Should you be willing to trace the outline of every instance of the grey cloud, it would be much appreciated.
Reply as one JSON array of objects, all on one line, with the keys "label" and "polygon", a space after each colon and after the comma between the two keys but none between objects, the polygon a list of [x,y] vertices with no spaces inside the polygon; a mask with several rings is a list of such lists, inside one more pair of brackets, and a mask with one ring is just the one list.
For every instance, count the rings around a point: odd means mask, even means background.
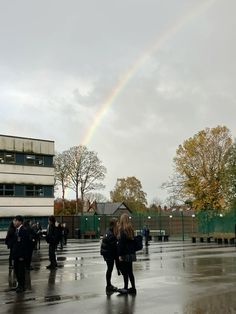
[{"label": "grey cloud", "polygon": [[[91,126],[95,117],[121,79],[126,82],[103,116],[88,144],[89,148],[96,150],[108,169],[105,194],[109,192],[114,186],[117,177],[136,175],[141,181],[150,201],[154,197],[165,197],[165,192],[160,189],[161,183],[167,180],[172,170],[172,162],[177,146],[186,139],[203,128],[223,124],[227,125],[235,137],[236,129],[234,118],[236,93],[235,89],[236,73],[235,56],[236,50],[234,29],[236,21],[234,15],[236,4],[234,0],[224,1],[213,1],[208,10],[204,9],[206,1],[197,2],[193,0],[167,1],[158,0],[84,1],[47,1],[33,2],[29,0],[1,2],[0,7],[0,113],[4,119],[1,124],[1,133],[54,139],[58,151],[80,144],[82,138]],[[180,20],[193,11],[195,7],[202,7],[197,14],[169,36],[158,49],[154,49],[157,42]],[[133,65],[137,67],[132,76],[127,80],[129,72]],[[145,63],[138,61],[146,56]]]}]

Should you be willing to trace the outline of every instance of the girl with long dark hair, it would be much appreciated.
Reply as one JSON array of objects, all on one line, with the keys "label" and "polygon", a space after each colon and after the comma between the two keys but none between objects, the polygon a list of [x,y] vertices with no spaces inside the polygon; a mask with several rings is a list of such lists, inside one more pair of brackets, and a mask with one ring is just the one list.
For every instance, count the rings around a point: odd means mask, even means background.
[{"label": "girl with long dark hair", "polygon": [[117,236],[118,232],[117,223],[117,219],[115,218],[111,218],[109,228],[107,229],[105,234],[104,234],[101,246],[101,254],[106,262],[107,266],[106,277],[106,293],[114,292],[118,289],[111,284],[111,279],[112,273],[114,266],[114,264],[118,265],[117,244]]}]

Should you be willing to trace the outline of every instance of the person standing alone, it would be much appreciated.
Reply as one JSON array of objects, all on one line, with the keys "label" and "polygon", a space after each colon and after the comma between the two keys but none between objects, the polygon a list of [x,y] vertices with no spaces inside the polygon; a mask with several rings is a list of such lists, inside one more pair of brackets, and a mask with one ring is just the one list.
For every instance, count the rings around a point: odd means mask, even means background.
[{"label": "person standing alone", "polygon": [[55,225],[55,218],[53,215],[48,218],[48,226],[47,231],[46,240],[49,245],[49,256],[50,264],[45,268],[50,269],[55,269],[57,268],[56,253],[56,249],[59,241],[59,237],[58,233],[57,228]]}]

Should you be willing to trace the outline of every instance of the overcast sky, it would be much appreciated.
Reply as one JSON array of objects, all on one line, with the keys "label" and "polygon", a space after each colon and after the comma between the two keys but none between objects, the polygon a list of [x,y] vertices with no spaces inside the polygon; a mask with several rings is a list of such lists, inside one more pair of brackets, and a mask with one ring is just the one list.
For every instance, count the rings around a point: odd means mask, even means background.
[{"label": "overcast sky", "polygon": [[[118,82],[125,82],[106,112],[101,117],[94,133],[86,145],[97,152],[99,157],[107,168],[106,189],[100,192],[108,197],[119,177],[136,176],[141,182],[150,202],[156,197],[164,200],[167,194],[160,187],[171,175],[176,148],[185,140],[206,127],[225,125],[231,130],[232,137],[236,137],[236,65],[235,20],[236,0],[118,0],[42,0],[38,1],[26,0],[0,1],[0,92],[1,134],[48,139],[55,141],[55,149],[60,152],[81,143],[92,124],[97,114]],[[127,81],[127,73],[134,65],[135,69]]]}]

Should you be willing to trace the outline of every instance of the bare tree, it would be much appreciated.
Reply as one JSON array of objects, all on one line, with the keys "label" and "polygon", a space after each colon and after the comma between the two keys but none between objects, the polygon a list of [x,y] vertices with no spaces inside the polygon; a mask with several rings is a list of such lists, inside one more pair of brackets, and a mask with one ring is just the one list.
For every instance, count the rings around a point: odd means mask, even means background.
[{"label": "bare tree", "polygon": [[91,203],[95,201],[98,202],[107,202],[108,200],[103,194],[99,193],[86,193],[84,197],[85,197],[85,199],[89,201]]},{"label": "bare tree", "polygon": [[163,205],[163,202],[160,198],[156,197],[154,199],[153,197],[152,204],[153,204],[158,207]]},{"label": "bare tree", "polygon": [[55,180],[57,185],[61,185],[60,186],[62,190],[62,197],[63,211],[65,208],[65,192],[66,190],[69,186],[69,182],[70,178],[69,177],[69,173],[67,163],[67,157],[65,153],[65,152],[61,153],[56,153],[54,158],[55,176]]},{"label": "bare tree", "polygon": [[78,211],[78,206],[79,190],[80,192],[80,197],[83,204],[85,194],[98,189],[104,188],[104,185],[100,182],[105,179],[106,168],[102,164],[98,157],[96,152],[87,150],[87,147],[81,145],[77,146],[71,148],[66,152],[68,163],[69,174],[71,182],[71,188],[75,191],[76,195],[76,208]]}]

